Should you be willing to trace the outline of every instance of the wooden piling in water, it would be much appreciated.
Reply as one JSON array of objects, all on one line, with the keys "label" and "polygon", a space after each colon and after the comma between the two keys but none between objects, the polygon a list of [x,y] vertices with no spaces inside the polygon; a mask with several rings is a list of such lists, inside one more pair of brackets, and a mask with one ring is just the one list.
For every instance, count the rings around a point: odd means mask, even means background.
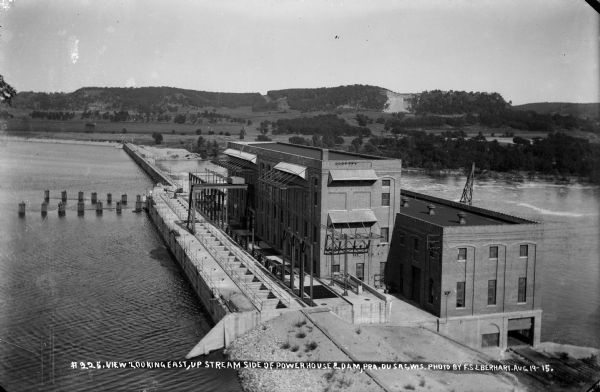
[{"label": "wooden piling in water", "polygon": [[116,212],[117,214],[121,214],[122,210],[122,206],[120,201],[117,201],[116,206]]},{"label": "wooden piling in water", "polygon": [[92,192],[91,195],[91,204],[96,204],[97,202],[97,194],[96,192]]},{"label": "wooden piling in water", "polygon": [[84,214],[85,209],[85,205],[84,201],[79,201],[77,207],[78,216],[83,216]]},{"label": "wooden piling in water", "polygon": [[48,202],[50,197],[50,192],[49,190],[45,190],[44,193],[44,201]]},{"label": "wooden piling in water", "polygon": [[48,204],[45,200],[41,205],[41,214],[43,217],[47,215],[48,205]]},{"label": "wooden piling in water", "polygon": [[62,201],[58,203],[58,215],[60,216],[64,216],[66,212],[66,204]]},{"label": "wooden piling in water", "polygon": [[83,202],[84,202],[84,193],[83,191],[79,191],[78,194],[78,203]]},{"label": "wooden piling in water", "polygon": [[102,210],[103,204],[102,206],[102,201],[97,201],[96,206],[96,213],[97,215],[101,215],[103,212],[103,208]]},{"label": "wooden piling in water", "polygon": [[19,204],[18,212],[20,217],[24,217],[25,216],[26,204],[26,203],[22,201]]},{"label": "wooden piling in water", "polygon": [[112,195],[111,193],[107,193],[107,204],[111,204],[112,202]]},{"label": "wooden piling in water", "polygon": [[67,192],[68,191],[64,190],[61,193],[61,199],[63,203],[66,203],[67,201]]},{"label": "wooden piling in water", "polygon": [[122,205],[126,205],[127,203],[127,194],[122,194],[121,199],[121,203]]}]

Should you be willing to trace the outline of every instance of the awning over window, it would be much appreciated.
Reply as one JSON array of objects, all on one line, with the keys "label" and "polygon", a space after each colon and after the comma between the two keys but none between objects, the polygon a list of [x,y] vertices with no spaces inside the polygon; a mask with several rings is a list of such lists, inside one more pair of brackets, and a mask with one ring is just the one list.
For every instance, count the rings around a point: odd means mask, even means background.
[{"label": "awning over window", "polygon": [[329,178],[330,182],[341,181],[347,182],[348,181],[377,181],[378,177],[373,169],[356,169],[354,170],[330,170],[329,174]]},{"label": "awning over window", "polygon": [[229,148],[224,151],[224,154],[233,157],[245,160],[254,164],[256,164],[257,158],[258,157],[254,154],[244,152],[234,149]]},{"label": "awning over window", "polygon": [[306,172],[307,168],[303,166],[293,164],[284,162],[281,162],[274,166],[274,169],[284,172],[296,175],[302,178],[302,179],[306,179]]},{"label": "awning over window", "polygon": [[335,227],[359,226],[370,227],[378,221],[373,211],[369,209],[364,209],[360,210],[349,210],[329,211],[328,218],[328,225],[332,225]]}]

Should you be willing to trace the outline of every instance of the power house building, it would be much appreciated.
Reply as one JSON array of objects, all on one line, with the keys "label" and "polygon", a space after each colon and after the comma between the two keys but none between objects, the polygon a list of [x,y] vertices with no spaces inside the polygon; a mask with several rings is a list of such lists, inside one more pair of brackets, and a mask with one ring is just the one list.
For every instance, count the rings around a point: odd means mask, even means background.
[{"label": "power house building", "polygon": [[401,164],[400,160],[276,142],[229,142],[224,154],[227,158],[218,163],[229,170],[230,175],[243,177],[248,186],[247,193],[235,192],[228,194],[229,217],[241,227],[254,230],[256,236],[283,255],[296,266],[304,262],[305,272],[309,271],[311,255],[315,276],[323,278],[330,277],[337,272],[343,272],[346,264],[348,273],[371,285],[381,284],[390,243],[390,234],[400,207],[400,182]]},{"label": "power house building", "polygon": [[514,344],[539,345],[541,325],[540,254],[538,246],[543,236],[543,227],[535,222],[484,209],[403,190],[400,211],[395,223],[386,271],[386,283],[388,287],[421,308],[438,317],[439,331],[470,346],[479,348],[498,347],[503,349]]}]

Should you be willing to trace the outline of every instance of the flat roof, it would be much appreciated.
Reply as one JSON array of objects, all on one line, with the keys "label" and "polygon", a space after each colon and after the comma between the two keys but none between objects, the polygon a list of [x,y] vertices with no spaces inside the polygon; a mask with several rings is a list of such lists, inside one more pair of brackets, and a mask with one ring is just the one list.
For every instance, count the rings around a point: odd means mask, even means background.
[{"label": "flat roof", "polygon": [[[324,149],[316,147],[312,147],[300,145],[276,142],[269,143],[261,142],[256,143],[246,143],[251,146],[268,150],[292,154],[308,158],[320,160],[322,159],[322,152]],[[387,158],[347,152],[335,150],[328,150],[328,160],[382,160]]]},{"label": "flat roof", "polygon": [[[411,191],[401,190],[401,198],[406,198],[408,202],[408,206],[404,206],[401,202],[400,213],[435,225],[444,227],[453,226],[473,226],[496,225],[519,224],[535,224],[536,222],[508,215],[498,212],[471,206]],[[466,223],[462,224],[459,221],[458,212],[463,213]],[[434,206],[435,215],[429,215],[429,206]]]}]

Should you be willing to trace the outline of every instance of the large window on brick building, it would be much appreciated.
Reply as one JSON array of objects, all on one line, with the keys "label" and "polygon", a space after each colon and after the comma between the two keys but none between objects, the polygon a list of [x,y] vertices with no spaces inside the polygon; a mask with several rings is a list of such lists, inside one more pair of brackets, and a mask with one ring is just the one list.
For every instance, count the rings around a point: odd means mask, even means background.
[{"label": "large window on brick building", "polygon": [[526,245],[520,245],[520,257],[528,257],[528,246]]},{"label": "large window on brick building", "polygon": [[457,282],[456,291],[456,307],[459,308],[464,308],[465,306],[465,282]]},{"label": "large window on brick building", "polygon": [[381,242],[389,242],[389,228],[385,227],[382,227],[380,230],[380,234],[382,237]]},{"label": "large window on brick building", "polygon": [[434,301],[434,281],[431,277],[429,280],[428,287],[428,303],[432,304]]},{"label": "large window on brick building", "polygon": [[518,297],[517,302],[521,303],[525,303],[526,301],[526,289],[527,281],[526,277],[520,277],[518,281]]},{"label": "large window on brick building", "polygon": [[458,260],[461,261],[465,261],[467,258],[467,248],[458,248]]},{"label": "large window on brick building", "polygon": [[360,281],[364,280],[364,263],[357,263],[356,266],[356,276]]},{"label": "large window on brick building", "polygon": [[390,193],[382,193],[382,206],[390,206]]},{"label": "large window on brick building", "polygon": [[490,305],[496,305],[496,287],[497,285],[496,280],[488,280],[488,297],[487,304]]},{"label": "large window on brick building", "polygon": [[384,179],[383,181],[382,179],[382,186],[387,187],[389,187],[391,182],[392,181],[388,179]]},{"label": "large window on brick building", "polygon": [[492,259],[497,259],[498,257],[498,246],[490,246],[489,251],[489,258]]}]

